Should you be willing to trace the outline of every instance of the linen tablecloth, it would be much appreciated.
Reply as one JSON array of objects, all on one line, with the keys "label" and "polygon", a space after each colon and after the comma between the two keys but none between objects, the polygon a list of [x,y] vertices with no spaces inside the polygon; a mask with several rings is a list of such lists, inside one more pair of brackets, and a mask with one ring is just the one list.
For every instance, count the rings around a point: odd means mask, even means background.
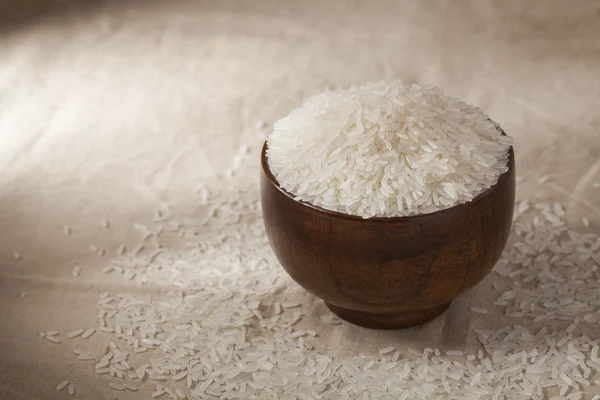
[{"label": "linen tablecloth", "polygon": [[[600,3],[593,1],[436,1],[414,2],[378,1],[123,1],[4,2],[0,6],[0,343],[0,400],[65,399],[68,393],[54,389],[64,378],[76,383],[76,399],[148,399],[153,385],[140,386],[139,392],[116,392],[107,387],[108,379],[76,360],[65,334],[73,329],[95,326],[100,293],[126,291],[151,294],[162,287],[153,281],[142,285],[102,271],[123,245],[129,249],[140,243],[136,223],[150,223],[158,206],[181,218],[204,218],[208,211],[201,203],[202,187],[234,186],[257,198],[260,148],[271,125],[307,97],[328,88],[381,80],[429,83],[480,107],[516,139],[518,199],[545,197],[565,203],[569,222],[580,228],[583,215],[591,221],[587,231],[599,232],[600,226],[600,159]],[[370,331],[346,323],[332,326],[309,315],[326,313],[324,305],[288,279],[279,295],[302,302],[305,329],[315,329],[318,348],[333,356],[375,352],[385,346],[439,347],[475,351],[479,345],[470,327],[474,324],[493,328],[512,323],[490,293],[493,275],[456,301],[444,315],[426,326],[398,331]],[[100,352],[110,338],[98,331],[84,343],[88,352]],[[37,335],[50,330],[59,330],[63,342],[55,345]],[[487,316],[468,311],[471,306],[488,307]],[[248,153],[240,159],[240,146],[248,146]],[[586,328],[600,336],[600,328],[594,325]],[[226,172],[237,162],[235,173]]]}]

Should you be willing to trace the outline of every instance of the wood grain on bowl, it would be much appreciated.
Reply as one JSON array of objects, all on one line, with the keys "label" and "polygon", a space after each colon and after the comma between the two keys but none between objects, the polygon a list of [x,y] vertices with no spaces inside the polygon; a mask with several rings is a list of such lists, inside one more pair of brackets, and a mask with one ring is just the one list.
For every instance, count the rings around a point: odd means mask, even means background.
[{"label": "wood grain on bowl", "polygon": [[421,324],[441,314],[455,298],[480,282],[499,259],[509,235],[513,213],[515,190],[515,165],[514,154],[511,147],[508,171],[501,175],[496,185],[467,203],[434,213],[408,217],[366,219],[327,210],[296,200],[280,187],[269,169],[265,145],[262,152],[261,197],[265,229],[271,245],[281,265],[297,283],[324,301],[333,312],[352,323],[371,328],[399,328]]}]

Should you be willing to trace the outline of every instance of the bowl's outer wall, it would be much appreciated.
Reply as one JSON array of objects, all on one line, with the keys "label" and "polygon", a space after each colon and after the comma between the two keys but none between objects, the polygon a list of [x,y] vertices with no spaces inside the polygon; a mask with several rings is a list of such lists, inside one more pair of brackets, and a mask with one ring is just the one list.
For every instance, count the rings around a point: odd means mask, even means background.
[{"label": "bowl's outer wall", "polygon": [[[261,178],[261,198],[264,222],[269,241],[280,263],[294,280],[308,291],[329,303],[348,309],[371,313],[396,313],[411,310],[426,309],[449,302],[475,285],[491,270],[499,258],[508,239],[512,221],[515,192],[515,167],[514,154],[511,148],[509,168],[494,187],[472,201],[434,214],[386,221],[351,218],[319,211],[289,197],[268,176],[263,168]],[[263,167],[267,165],[263,151]]]}]

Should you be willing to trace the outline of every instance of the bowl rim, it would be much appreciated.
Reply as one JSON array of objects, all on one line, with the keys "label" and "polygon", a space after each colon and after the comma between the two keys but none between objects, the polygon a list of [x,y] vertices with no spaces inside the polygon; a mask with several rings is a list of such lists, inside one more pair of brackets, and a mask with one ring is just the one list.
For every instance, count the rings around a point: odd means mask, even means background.
[{"label": "bowl rim", "polygon": [[[503,183],[508,180],[514,166],[514,153],[513,146],[509,146],[509,157],[507,161],[508,169],[500,176],[495,184],[475,197],[471,201],[433,212],[408,216],[390,217],[375,217],[365,218],[361,216],[330,210],[315,205],[302,200],[296,200],[293,195],[283,188],[282,188],[270,169],[266,153],[268,146],[268,138],[264,143],[261,152],[261,165],[265,176],[276,189],[290,200],[315,212],[322,213],[335,217],[346,219],[358,220],[374,222],[390,223],[407,222],[435,217],[444,214],[459,212],[488,197]],[[502,129],[502,134],[506,135]]]}]

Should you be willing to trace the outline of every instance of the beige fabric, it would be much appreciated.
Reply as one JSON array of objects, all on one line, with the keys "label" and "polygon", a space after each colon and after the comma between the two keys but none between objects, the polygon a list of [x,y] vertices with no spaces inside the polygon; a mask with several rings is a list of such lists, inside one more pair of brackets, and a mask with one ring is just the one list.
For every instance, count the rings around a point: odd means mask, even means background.
[{"label": "beige fabric", "polygon": [[[257,189],[259,138],[255,133],[257,120],[276,121],[307,96],[328,87],[385,79],[426,82],[445,87],[449,93],[481,106],[516,139],[518,174],[534,180],[549,173],[557,180],[542,188],[532,183],[519,184],[519,198],[543,194],[565,201],[575,224],[583,214],[592,217],[592,229],[600,230],[600,190],[592,185],[600,180],[600,4],[595,1],[464,1],[460,2],[220,1],[129,1],[55,3],[7,1],[0,4],[0,264],[0,400],[67,398],[53,388],[67,376],[77,384],[77,398],[132,399],[148,397],[148,388],[139,393],[115,393],[106,388],[104,380],[75,360],[71,344],[54,345],[37,337],[37,332],[52,329],[63,331],[95,324],[97,293],[134,287],[99,271],[108,260],[91,255],[87,245],[95,244],[113,255],[118,244],[138,243],[132,222],[148,220],[157,201],[169,200],[180,215],[195,215],[193,189],[224,171],[241,142],[251,146],[251,159],[238,177],[239,185]],[[454,303],[446,315],[424,327],[394,332],[376,332],[345,325],[333,328],[308,317],[307,322],[321,334],[317,347],[332,354],[355,354],[388,345],[444,346],[475,349],[476,342],[468,327],[511,323],[493,313],[484,317],[467,312],[469,305],[490,306],[489,279]],[[323,313],[323,305],[289,283],[290,290],[305,301],[315,313]],[[93,351],[105,344],[99,334],[80,347]],[[72,264],[83,266],[81,278],[71,277]],[[64,224],[72,226],[73,234],[66,238],[61,231]],[[112,221],[108,231],[100,227],[103,217]],[[12,251],[19,251],[24,259],[15,261]],[[152,285],[136,290],[153,290]]]}]

